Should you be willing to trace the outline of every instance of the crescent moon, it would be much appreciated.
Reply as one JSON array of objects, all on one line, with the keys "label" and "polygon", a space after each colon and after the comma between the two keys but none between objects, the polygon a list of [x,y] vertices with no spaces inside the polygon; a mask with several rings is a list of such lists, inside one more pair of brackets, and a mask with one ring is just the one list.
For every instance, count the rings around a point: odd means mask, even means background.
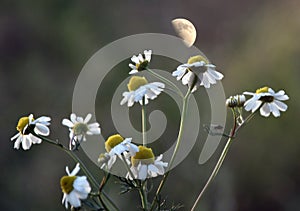
[{"label": "crescent moon", "polygon": [[194,43],[195,42],[197,33],[196,34],[196,29],[192,23],[188,20],[183,18],[178,18],[173,20],[172,21],[172,25],[178,36],[183,39],[183,43],[184,42],[186,46],[191,47]]}]

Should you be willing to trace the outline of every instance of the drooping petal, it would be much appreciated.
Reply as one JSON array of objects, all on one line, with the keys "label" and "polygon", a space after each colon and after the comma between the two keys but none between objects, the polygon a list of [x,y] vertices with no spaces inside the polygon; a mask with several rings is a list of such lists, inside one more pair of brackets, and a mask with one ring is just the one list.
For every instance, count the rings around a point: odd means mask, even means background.
[{"label": "drooping petal", "polygon": [[274,117],[279,117],[280,115],[279,109],[277,107],[274,103],[269,103],[269,106],[272,113]]},{"label": "drooping petal", "polygon": [[50,133],[50,131],[48,127],[43,124],[39,123],[36,123],[34,130],[35,133],[38,134],[45,136],[48,136]]},{"label": "drooping petal", "polygon": [[30,148],[32,144],[30,137],[26,135],[23,136],[22,145],[23,149],[26,150],[30,149]]},{"label": "drooping petal", "polygon": [[66,198],[71,205],[76,208],[81,206],[81,202],[77,195],[77,194],[74,190],[72,191],[68,194]]},{"label": "drooping petal", "polygon": [[269,105],[269,103],[265,103],[261,108],[260,110],[260,114],[263,116],[268,117],[269,116],[271,111]]},{"label": "drooping petal", "polygon": [[276,100],[273,101],[273,102],[280,111],[286,111],[288,107],[286,104],[280,101]]}]

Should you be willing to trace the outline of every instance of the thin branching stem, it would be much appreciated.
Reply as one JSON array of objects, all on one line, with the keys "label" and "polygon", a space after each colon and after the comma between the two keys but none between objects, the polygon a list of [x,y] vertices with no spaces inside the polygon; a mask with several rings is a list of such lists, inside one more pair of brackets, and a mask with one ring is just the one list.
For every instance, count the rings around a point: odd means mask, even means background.
[{"label": "thin branching stem", "polygon": [[[98,189],[100,185],[99,184],[97,181],[86,167],[79,157],[72,151],[67,148],[63,145],[57,141],[54,141],[50,139],[43,136],[37,134],[33,131],[32,133],[36,136],[40,138],[44,141],[64,151],[77,163],[79,163],[82,170],[89,179],[91,181],[92,185],[95,189]],[[110,198],[103,190],[102,192],[101,192],[106,199],[109,203],[112,206],[113,210],[119,210],[115,204]],[[104,206],[107,206],[103,204],[101,204]]]},{"label": "thin branching stem", "polygon": [[214,168],[213,171],[210,176],[205,185],[198,196],[191,209],[191,211],[194,211],[198,203],[206,190],[216,176],[219,171],[220,167],[221,167],[226,156],[233,139],[234,135],[235,137],[237,126],[237,119],[238,117],[233,108],[232,110],[234,119],[233,122],[233,126],[230,135],[224,148],[221,154],[219,159]]},{"label": "thin branching stem", "polygon": [[150,210],[151,211],[154,209],[155,205],[156,199],[159,195],[168,177],[169,173],[171,169],[176,156],[180,145],[183,133],[184,125],[188,103],[189,98],[191,93],[191,90],[189,89],[183,99],[182,112],[181,117],[180,126],[178,134],[177,141],[175,147],[167,169],[165,174],[162,179],[159,185],[154,198],[151,205]]}]

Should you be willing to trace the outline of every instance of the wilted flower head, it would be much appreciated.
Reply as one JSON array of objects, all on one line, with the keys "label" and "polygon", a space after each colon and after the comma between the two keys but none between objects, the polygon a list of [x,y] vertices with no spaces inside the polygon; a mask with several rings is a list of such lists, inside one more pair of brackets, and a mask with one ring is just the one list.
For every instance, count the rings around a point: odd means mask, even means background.
[{"label": "wilted flower head", "polygon": [[104,168],[106,165],[109,170],[115,162],[117,158],[117,156],[125,155],[127,158],[127,155],[132,156],[134,156],[139,149],[138,148],[135,144],[131,143],[132,138],[128,138],[124,139],[120,134],[116,134],[111,136],[106,140],[105,144],[105,148],[107,152],[99,156],[99,157],[98,161],[103,162],[100,168]]},{"label": "wilted flower head", "polygon": [[210,88],[211,83],[212,84],[216,84],[219,79],[220,81],[223,77],[223,75],[219,72],[215,70],[216,66],[210,63],[207,59],[200,55],[190,57],[187,63],[178,66],[176,71],[172,72],[172,76],[176,76],[177,80],[182,80],[182,84],[184,85],[188,85],[192,92],[196,91],[199,86],[203,86],[206,88]]},{"label": "wilted flower head", "polygon": [[141,54],[140,54],[137,56],[132,56],[131,61],[135,64],[131,64],[130,62],[129,66],[132,70],[128,73],[130,74],[134,74],[138,72],[139,71],[145,70],[148,66],[149,62],[151,61],[151,57],[152,51],[150,50],[145,50],[144,52],[144,56]]},{"label": "wilted flower head", "polygon": [[252,95],[253,97],[245,102],[245,110],[255,112],[259,107],[260,109],[260,114],[263,116],[267,117],[272,113],[274,117],[279,117],[280,115],[280,111],[286,111],[288,107],[285,103],[281,102],[289,99],[288,94],[287,96],[283,90],[276,92],[272,89],[268,87],[262,87],[264,88],[257,89],[255,93],[249,92],[244,92],[245,95]]},{"label": "wilted flower head", "polygon": [[148,82],[145,77],[136,76],[132,76],[128,84],[128,88],[129,92],[124,92],[123,94],[123,98],[120,104],[122,105],[126,103],[128,107],[131,107],[135,102],[139,102],[142,106],[148,104],[149,99],[153,100],[154,99],[162,92],[165,86],[164,84],[160,82],[156,82],[148,83]]},{"label": "wilted flower head", "polygon": [[[144,146],[138,146],[139,150],[135,155],[131,157],[131,164],[132,162],[131,170],[135,179],[145,180],[146,178],[150,178],[155,177],[159,175],[163,175],[165,173],[165,169],[163,168],[167,167],[168,163],[161,161],[163,155],[158,156],[155,160],[155,158],[154,153],[153,153],[151,148],[148,148]],[[132,179],[130,173],[129,175],[129,172],[127,176],[131,179]]]},{"label": "wilted flower head", "polygon": [[19,149],[21,143],[24,150],[26,150],[30,149],[31,145],[34,144],[40,144],[42,140],[38,137],[36,137],[33,133],[38,134],[36,135],[48,136],[50,132],[49,128],[46,126],[50,125],[50,122],[51,118],[49,117],[44,116],[40,117],[35,120],[34,119],[32,114],[31,113],[28,117],[24,117],[20,118],[16,127],[19,132],[14,136],[10,139],[13,140],[17,139],[14,145],[14,149]]},{"label": "wilted flower head", "polygon": [[78,162],[76,166],[74,169],[70,174],[70,172],[68,167],[66,167],[67,176],[63,176],[60,180],[60,184],[63,194],[63,196],[62,203],[65,204],[65,207],[68,208],[68,203],[70,203],[73,207],[77,208],[81,206],[81,200],[83,200],[87,198],[89,193],[90,193],[91,189],[89,182],[87,180],[86,176],[76,176],[76,175],[80,170],[79,164]]}]

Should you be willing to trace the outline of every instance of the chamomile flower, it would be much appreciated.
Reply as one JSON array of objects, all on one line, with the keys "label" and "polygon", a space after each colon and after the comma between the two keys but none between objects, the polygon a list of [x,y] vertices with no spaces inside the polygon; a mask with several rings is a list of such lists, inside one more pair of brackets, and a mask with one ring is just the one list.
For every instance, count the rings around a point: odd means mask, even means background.
[{"label": "chamomile flower", "polygon": [[130,62],[129,66],[132,70],[128,73],[130,74],[134,74],[138,72],[146,69],[151,59],[152,50],[144,50],[144,56],[141,54],[140,53],[137,57],[136,55],[132,56],[131,61],[135,64],[131,64]]},{"label": "chamomile flower", "polygon": [[93,115],[89,114],[84,119],[81,117],[75,115],[77,114],[72,113],[70,116],[70,120],[68,119],[63,119],[62,124],[68,127],[69,127],[70,134],[69,132],[70,142],[70,149],[72,148],[71,144],[74,145],[75,145],[81,142],[82,141],[86,141],[86,135],[96,135],[100,134],[101,130],[99,127],[100,126],[97,122],[89,124],[88,123]]},{"label": "chamomile flower", "polygon": [[145,77],[133,76],[130,80],[127,86],[129,91],[123,93],[123,98],[120,104],[122,105],[126,103],[128,107],[132,107],[135,102],[139,102],[142,106],[148,104],[150,98],[152,100],[154,99],[162,92],[165,87],[164,83],[159,82],[155,82],[149,83],[148,82]]},{"label": "chamomile flower", "polygon": [[131,143],[132,138],[126,138],[124,139],[121,135],[117,134],[111,136],[106,140],[105,144],[105,148],[107,152],[108,153],[102,154],[100,155],[98,160],[99,162],[103,162],[101,168],[104,168],[106,165],[109,170],[115,162],[118,156],[120,157],[122,154],[127,157],[129,156],[133,156],[137,153],[139,149],[136,145]]},{"label": "chamomile flower", "polygon": [[177,67],[177,71],[176,69],[172,74],[172,76],[176,76],[177,80],[182,80],[182,84],[184,85],[188,85],[192,92],[197,91],[198,87],[203,86],[206,88],[210,88],[211,84],[216,84],[218,80],[220,80],[225,76],[219,72],[215,70],[216,66],[212,64],[210,64],[208,60],[203,57],[199,55],[198,56],[194,56],[190,58],[189,58],[188,62]]},{"label": "chamomile flower", "polygon": [[[161,160],[163,156],[162,154],[155,159],[155,157],[153,153],[151,148],[148,148],[144,146],[138,146],[139,150],[135,155],[131,157],[131,161],[132,165],[130,169],[132,173],[135,178],[133,179],[145,180],[146,178],[150,178],[155,177],[159,175],[163,175],[165,172],[165,168],[167,167],[168,163],[161,161]],[[128,173],[127,177],[131,179],[132,179],[130,174]]]},{"label": "chamomile flower", "polygon": [[34,119],[32,114],[31,113],[28,117],[24,117],[20,118],[16,127],[19,132],[14,136],[11,139],[11,141],[16,140],[14,144],[14,149],[19,149],[21,143],[23,149],[26,150],[30,149],[31,145],[34,144],[39,144],[43,141],[40,138],[35,136],[32,132],[32,130],[35,134],[44,136],[48,136],[50,132],[49,128],[46,126],[50,125],[50,122],[51,118],[49,117],[44,116],[40,117],[35,120]]},{"label": "chamomile flower", "polygon": [[63,193],[63,197],[62,202],[65,206],[67,210],[68,206],[68,202],[71,206],[77,208],[81,206],[81,200],[85,200],[88,196],[88,195],[91,191],[91,188],[89,183],[87,180],[86,176],[76,176],[76,175],[80,170],[79,164],[78,162],[76,166],[70,174],[70,172],[68,167],[66,167],[67,176],[63,176],[60,180],[60,185]]},{"label": "chamomile flower", "polygon": [[245,102],[245,110],[255,112],[260,106],[260,114],[265,117],[267,117],[272,113],[274,117],[279,117],[280,115],[280,111],[286,111],[288,107],[285,103],[281,102],[289,99],[288,94],[287,96],[283,90],[276,92],[272,89],[268,87],[262,87],[264,88],[257,89],[255,93],[249,92],[244,92],[245,95],[252,95],[253,97]]}]

